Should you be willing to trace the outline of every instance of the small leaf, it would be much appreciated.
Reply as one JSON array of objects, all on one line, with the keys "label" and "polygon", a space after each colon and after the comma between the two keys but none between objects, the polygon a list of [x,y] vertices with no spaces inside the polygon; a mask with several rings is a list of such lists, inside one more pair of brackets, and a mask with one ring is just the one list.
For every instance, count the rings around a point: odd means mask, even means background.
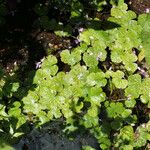
[{"label": "small leaf", "polygon": [[45,58],[43,62],[41,67],[42,69],[49,68],[51,66],[52,66],[57,63],[57,60],[55,56],[51,55],[49,55],[49,56]]},{"label": "small leaf", "polygon": [[150,102],[150,78],[145,78],[142,83],[141,88],[141,94],[142,94],[140,98],[141,98],[141,101],[145,104],[149,102]]},{"label": "small leaf", "polygon": [[126,107],[130,108],[134,108],[135,104],[136,106],[136,101],[133,99],[128,99],[130,100],[126,100],[125,103]]},{"label": "small leaf", "polygon": [[99,106],[100,106],[100,103],[104,101],[105,101],[106,94],[105,96],[105,94],[100,87],[95,87],[97,86],[90,88],[88,92],[89,103],[90,101],[91,103],[96,105]]},{"label": "small leaf", "polygon": [[127,87],[128,83],[128,81],[124,79],[122,79],[115,77],[117,78],[113,78],[112,81],[113,85],[114,84],[116,88],[121,89],[125,89]]},{"label": "small leaf", "polygon": [[150,49],[149,51],[150,45],[150,13],[146,15],[148,16],[147,17],[145,21],[144,22],[142,34],[142,39],[144,51],[146,60],[149,66],[150,66]]},{"label": "small leaf", "polygon": [[95,150],[95,148],[93,148],[90,146],[82,146],[82,150]]},{"label": "small leaf", "polygon": [[87,82],[86,80],[87,85],[92,86],[96,85],[101,87],[106,85],[107,81],[105,78],[105,74],[102,72],[99,72],[95,73],[90,73],[87,77]]},{"label": "small leaf", "polygon": [[145,146],[148,140],[149,142],[150,138],[150,135],[148,127],[149,129],[149,122],[147,123],[140,125],[142,126],[137,127],[136,131],[135,132],[135,137],[136,137],[134,141],[134,146],[137,148]]},{"label": "small leaf", "polygon": [[137,74],[129,76],[128,81],[128,86],[125,90],[125,94],[128,98],[135,99],[133,98],[138,98],[141,93],[141,86],[142,88],[141,81],[141,76]]},{"label": "small leaf", "polygon": [[85,53],[83,55],[83,61],[85,62],[86,66],[93,68],[94,68],[98,65],[98,61],[96,56],[94,52],[93,54],[92,50],[91,52]]},{"label": "small leaf", "polygon": [[18,133],[14,133],[13,136],[13,137],[17,137],[16,138],[24,134],[23,132],[16,132]]},{"label": "small leaf", "polygon": [[76,50],[77,51],[74,51],[70,53],[69,50],[66,50],[62,51],[60,55],[61,55],[61,58],[62,62],[66,63],[72,66],[73,65],[74,65],[80,61],[81,59],[81,52]]},{"label": "small leaf", "polygon": [[125,109],[126,108],[124,108],[122,103],[118,102],[117,103],[111,102],[109,107],[106,108],[108,116],[108,117],[112,118],[116,118],[116,117],[121,115],[123,111],[124,113]]}]

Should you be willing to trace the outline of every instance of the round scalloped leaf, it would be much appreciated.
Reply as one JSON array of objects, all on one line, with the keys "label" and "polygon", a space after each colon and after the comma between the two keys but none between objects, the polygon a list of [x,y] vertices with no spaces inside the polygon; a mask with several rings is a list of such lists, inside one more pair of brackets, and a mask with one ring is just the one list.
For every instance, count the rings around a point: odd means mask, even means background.
[{"label": "round scalloped leaf", "polygon": [[48,86],[48,84],[46,85],[47,82],[44,82],[46,83],[39,86],[37,91],[39,96],[43,98],[52,99],[54,95],[55,96],[57,94],[57,90],[55,86],[54,84],[53,86],[54,82],[53,84],[49,84]]},{"label": "round scalloped leaf", "polygon": [[85,42],[81,42],[80,45],[73,49],[76,51],[80,51],[78,52],[83,53],[87,51],[88,47],[88,46]]},{"label": "round scalloped leaf", "polygon": [[141,102],[145,104],[147,104],[149,102],[150,98],[150,96],[148,95],[144,95],[146,94],[140,96],[140,98]]},{"label": "round scalloped leaf", "polygon": [[[64,116],[65,118],[66,116],[66,115],[64,111],[62,109],[62,113],[60,110],[57,106],[53,106],[52,108],[51,106],[50,113],[52,114],[53,118],[60,118],[62,115],[63,112]],[[69,114],[70,113],[66,114],[69,115]]]},{"label": "round scalloped leaf", "polygon": [[83,84],[86,80],[87,76],[89,73],[89,71],[88,71],[86,66],[81,66],[80,64],[76,64],[76,65],[71,67],[70,74],[72,74],[72,76],[74,76],[79,80],[81,81],[79,82],[83,81]]},{"label": "round scalloped leaf", "polygon": [[86,66],[94,68],[97,67],[98,63],[98,62],[97,58],[93,52],[88,52],[90,53],[84,53],[83,56],[83,61],[85,62]]},{"label": "round scalloped leaf", "polygon": [[48,78],[46,79],[50,78],[50,75],[47,76],[47,73],[46,75],[44,74],[42,69],[38,69],[35,74],[33,81],[33,83],[40,84],[42,81],[43,80],[46,78]]},{"label": "round scalloped leaf", "polygon": [[[40,108],[41,110],[51,110],[51,108],[52,106],[55,106],[51,104],[53,103],[53,100],[56,98],[54,96],[53,97],[52,96],[51,97],[50,96],[43,96],[42,94],[38,104],[40,104]],[[51,106],[52,105],[52,106]]]},{"label": "round scalloped leaf", "polygon": [[20,85],[19,86],[19,82],[15,82],[11,84],[11,92],[16,92],[18,89]]},{"label": "round scalloped leaf", "polygon": [[84,114],[83,120],[84,120],[82,124],[87,128],[91,128],[91,127],[99,125],[98,124],[98,117],[93,116],[95,117],[91,116],[90,116],[86,114],[85,116]]},{"label": "round scalloped leaf", "polygon": [[18,102],[14,102],[13,106],[14,105],[15,106],[10,108],[8,113],[9,113],[10,116],[16,117],[20,117],[21,113],[21,109],[20,108],[21,104]]},{"label": "round scalloped leaf", "polygon": [[75,76],[72,74],[71,73],[67,73],[63,78],[63,79],[65,86],[72,85],[76,84],[76,80],[77,80],[76,76]]},{"label": "round scalloped leaf", "polygon": [[23,108],[23,111],[26,113],[30,113],[31,112],[36,115],[37,114],[38,114],[40,110],[41,112],[41,107],[39,103],[34,103],[30,102],[26,104],[25,104]]},{"label": "round scalloped leaf", "polygon": [[111,146],[111,142],[109,138],[110,137],[104,137],[102,136],[99,140],[98,138],[99,142],[100,144],[101,142],[100,147],[101,149],[104,150],[108,150]]},{"label": "round scalloped leaf", "polygon": [[124,145],[119,148],[122,150],[133,150],[135,148],[131,145]]},{"label": "round scalloped leaf", "polygon": [[116,88],[121,89],[125,89],[127,87],[128,83],[128,81],[124,79],[121,79],[116,77],[112,79],[112,83],[114,84]]},{"label": "round scalloped leaf", "polygon": [[53,65],[51,66],[43,68],[45,67],[41,68],[43,69],[38,69],[36,72],[35,76],[34,77],[33,83],[41,84],[43,81],[47,80],[47,82],[51,80],[53,78],[51,76],[57,75],[56,74],[58,71],[58,66],[57,65]]},{"label": "round scalloped leaf", "polygon": [[90,109],[89,107],[88,111],[86,115],[88,114],[90,116],[94,118],[94,117],[97,118],[99,113],[99,111],[98,107],[94,104],[92,102]]},{"label": "round scalloped leaf", "polygon": [[134,138],[134,131],[132,126],[128,125],[129,126],[124,126],[120,131],[120,137],[121,137],[123,141],[121,142],[125,141],[129,141],[127,142],[131,141],[132,142]]},{"label": "round scalloped leaf", "polygon": [[56,75],[56,74],[58,71],[58,66],[54,64],[58,63],[57,62],[57,61],[56,57],[49,55],[46,59],[45,58],[43,62],[40,70],[39,68],[36,72],[36,74],[35,74],[33,83],[38,83],[39,85],[42,81],[43,80],[47,80],[48,78],[48,81],[51,77],[52,74],[52,76]]},{"label": "round scalloped leaf", "polygon": [[130,100],[126,100],[125,103],[126,107],[130,108],[134,108],[135,104],[136,106],[136,101],[133,99],[128,99]]},{"label": "round scalloped leaf", "polygon": [[30,91],[29,90],[29,94],[25,97],[22,99],[22,100],[24,104],[24,108],[23,106],[24,112],[29,113],[27,112],[31,112],[35,114],[36,114],[40,111],[41,107],[39,103],[36,102],[39,100],[39,97],[36,92]]},{"label": "round scalloped leaf", "polygon": [[120,79],[124,77],[124,72],[123,72],[119,70],[115,71],[117,72],[113,72],[112,77],[116,78],[114,77],[119,78],[120,78]]},{"label": "round scalloped leaf", "polygon": [[147,18],[147,14],[140,14],[138,17],[138,24],[143,27]]},{"label": "round scalloped leaf", "polygon": [[128,10],[127,13],[128,19],[131,19],[129,20],[134,19],[137,17],[136,13],[130,10]]},{"label": "round scalloped leaf", "polygon": [[142,94],[140,98],[141,98],[141,102],[145,104],[149,102],[150,102],[150,78],[145,78],[142,83],[141,88],[141,92]]},{"label": "round scalloped leaf", "polygon": [[87,51],[91,49],[91,51],[95,52],[95,54],[97,58],[97,60],[104,61],[105,61],[107,54],[106,49],[105,51],[106,46],[105,42],[95,41],[92,46],[94,46],[90,48],[86,51],[89,52]]},{"label": "round scalloped leaf", "polygon": [[[126,52],[122,54],[122,58],[123,62],[127,63],[132,62],[133,62],[137,61],[137,57],[134,53],[130,53]],[[128,58],[128,59],[127,60],[127,58]]]},{"label": "round scalloped leaf", "polygon": [[[73,113],[71,109],[70,110],[70,106],[69,103],[65,103],[64,105],[65,106],[61,108],[61,111],[65,118],[67,119],[73,116]],[[66,100],[66,102],[67,102],[67,101]]]},{"label": "round scalloped leaf", "polygon": [[81,33],[80,37],[79,37],[82,42],[83,40],[86,44],[91,45],[93,45],[95,41],[98,41],[101,46],[99,47],[101,48],[105,48],[106,47],[105,43],[108,41],[109,37],[108,38],[108,33],[101,30],[95,30],[91,28],[87,30],[85,30],[85,31]]},{"label": "round scalloped leaf", "polygon": [[123,16],[127,14],[127,11],[126,11],[128,7],[127,6],[126,4],[123,4],[117,7],[112,8],[111,11],[111,16],[115,17],[116,18],[120,18],[125,17]]},{"label": "round scalloped leaf", "polygon": [[122,118],[127,118],[128,117],[132,114],[132,110],[130,109],[125,109],[121,114]]},{"label": "round scalloped leaf", "polygon": [[32,91],[28,91],[28,95],[21,100],[25,103],[23,104],[33,104],[39,100],[39,96],[36,92]]},{"label": "round scalloped leaf", "polygon": [[130,63],[132,62],[128,63],[125,63],[125,68],[130,72],[135,72],[136,71],[138,67],[136,63]]},{"label": "round scalloped leaf", "polygon": [[77,82],[74,86],[70,86],[69,89],[72,91],[73,95],[71,96],[76,97],[82,97],[83,95],[83,88],[84,88],[82,84],[78,83]]},{"label": "round scalloped leaf", "polygon": [[88,110],[88,111],[84,116],[82,121],[81,119],[81,124],[82,124],[87,128],[95,127],[98,126],[98,119],[99,121],[98,115],[99,111],[98,113],[98,107],[96,105],[92,105]]},{"label": "round scalloped leaf", "polygon": [[56,65],[52,65],[54,66],[50,66],[49,68],[44,68],[43,67],[42,72],[45,76],[44,79],[48,77],[49,79],[51,74],[53,76],[54,76],[54,74],[55,76],[58,71],[58,66]]},{"label": "round scalloped leaf", "polygon": [[111,10],[111,17],[112,15],[115,19],[116,24],[117,23],[120,23],[121,20],[123,23],[129,22],[128,21],[136,18],[136,14],[132,11],[127,11],[128,6],[126,6],[128,5],[122,2],[124,1],[119,1],[120,5],[119,3],[115,8],[114,6]]},{"label": "round scalloped leaf", "polygon": [[125,110],[125,108],[124,108],[122,103],[118,102],[117,103],[111,102],[109,107],[106,108],[108,116],[108,117],[113,118],[115,118],[123,113],[121,112],[124,112]]},{"label": "round scalloped leaf", "polygon": [[135,54],[131,53],[124,53],[122,56],[121,54],[123,63],[124,64],[126,69],[131,72],[134,72],[137,68],[137,64],[133,62],[137,61],[137,56]]},{"label": "round scalloped leaf", "polygon": [[124,76],[124,72],[123,72],[119,70],[118,70],[115,72],[111,70],[108,70],[105,74],[107,78],[113,77],[114,78],[118,78],[122,79]]},{"label": "round scalloped leaf", "polygon": [[132,39],[133,40],[129,42],[126,49],[127,51],[128,49],[133,50],[131,49],[133,46],[138,48],[141,43],[142,42],[140,36],[141,38],[141,34],[142,28],[140,25],[138,25],[137,21],[133,20],[131,20],[128,24],[128,30],[127,35],[130,40]]},{"label": "round scalloped leaf", "polygon": [[130,75],[128,78],[128,86],[125,90],[125,94],[128,98],[135,99],[133,98],[138,98],[141,93],[141,86],[142,88],[141,80],[141,76],[137,74],[133,74],[135,75]]},{"label": "round scalloped leaf", "polygon": [[65,50],[63,51],[62,51],[60,55],[61,57],[62,62],[66,63],[72,66],[73,65],[74,65],[80,61],[81,59],[81,52],[76,50],[77,51],[74,51],[70,53],[69,50]]},{"label": "round scalloped leaf", "polygon": [[68,59],[70,58],[70,51],[69,50],[65,50],[63,51],[62,51],[60,55],[61,57],[61,61],[65,63],[68,63]]},{"label": "round scalloped leaf", "polygon": [[111,51],[111,58],[112,62],[119,63],[123,62],[122,61],[121,57],[119,52],[115,51]]},{"label": "round scalloped leaf", "polygon": [[90,73],[87,77],[87,81],[86,82],[88,86],[93,86],[97,85],[99,87],[105,86],[107,82],[107,80],[105,78],[105,74],[102,72],[98,72],[96,73]]},{"label": "round scalloped leaf", "polygon": [[100,106],[100,103],[104,101],[105,101],[106,94],[105,96],[105,94],[100,87],[95,87],[97,86],[90,88],[88,92],[88,96],[89,102],[93,103],[91,104],[96,104],[94,105]]},{"label": "round scalloped leaf", "polygon": [[57,63],[57,58],[55,56],[51,55],[49,55],[49,56],[45,58],[41,66],[42,69],[45,68],[43,69],[48,68],[53,65]]},{"label": "round scalloped leaf", "polygon": [[55,86],[55,89],[59,90],[58,91],[63,88],[64,84],[65,84],[63,80],[64,80],[65,74],[66,76],[65,72],[59,72],[56,74],[57,75],[52,78],[52,81],[49,82],[54,85],[52,86]]},{"label": "round scalloped leaf", "polygon": [[[72,90],[71,85],[67,85],[69,86],[65,86],[65,88],[61,91],[60,96],[62,96],[66,98],[71,99],[74,97],[74,94]],[[73,87],[74,87],[74,86],[73,85]]]},{"label": "round scalloped leaf", "polygon": [[113,71],[109,70],[107,70],[105,74],[106,79],[107,78],[110,78],[112,75]]},{"label": "round scalloped leaf", "polygon": [[149,122],[146,124],[142,124],[141,126],[137,127],[136,132],[135,130],[135,135],[136,137],[134,143],[134,147],[139,148],[145,146],[148,140],[149,141],[150,140],[150,136],[149,129],[147,128],[149,125],[148,126]]}]

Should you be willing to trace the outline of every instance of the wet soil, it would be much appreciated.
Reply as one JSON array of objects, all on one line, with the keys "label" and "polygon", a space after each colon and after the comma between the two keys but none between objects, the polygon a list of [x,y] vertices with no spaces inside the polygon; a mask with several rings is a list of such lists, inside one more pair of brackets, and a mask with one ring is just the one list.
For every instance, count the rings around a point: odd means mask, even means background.
[{"label": "wet soil", "polygon": [[130,9],[137,13],[137,14],[148,13],[150,12],[150,1],[148,0],[130,0],[128,1],[129,9]]},{"label": "wet soil", "polygon": [[2,67],[7,73],[11,73],[17,70],[25,70],[25,68],[29,70],[33,69],[34,70],[36,66],[36,63],[40,61],[43,57],[49,54],[48,49],[52,49],[50,50],[56,54],[57,54],[57,51],[65,49],[70,49],[74,46],[74,39],[71,37],[60,37],[54,34],[53,31],[45,31],[42,29],[36,27],[35,22],[38,18],[38,17],[33,10],[33,8],[36,3],[37,2],[24,1],[20,1],[22,2],[18,3],[14,0],[15,1],[8,1],[8,8],[9,12],[8,13],[5,17],[6,21],[5,25],[0,27],[0,67]]},{"label": "wet soil", "polygon": [[[18,31],[19,29],[17,31],[13,31],[5,32],[5,35],[1,34],[0,39],[0,57],[1,67],[3,67],[7,73],[11,73],[11,72],[15,71],[16,68],[21,68],[22,71],[26,68],[31,69],[35,69],[36,63],[40,61],[43,57],[51,53],[57,55],[60,50],[67,49],[71,49],[73,46],[71,42],[72,38],[66,37],[60,37],[54,34],[55,33],[45,32],[46,31],[38,32],[35,36],[34,34],[36,33],[28,34],[27,34],[23,31]],[[50,50],[50,51],[47,50],[51,49]]]}]

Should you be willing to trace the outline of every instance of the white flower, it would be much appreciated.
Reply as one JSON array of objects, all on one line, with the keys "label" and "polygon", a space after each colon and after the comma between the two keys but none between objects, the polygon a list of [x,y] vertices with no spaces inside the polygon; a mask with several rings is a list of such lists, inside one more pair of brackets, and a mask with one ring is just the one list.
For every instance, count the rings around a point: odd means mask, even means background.
[{"label": "white flower", "polygon": [[149,13],[150,12],[150,8],[148,8],[144,11],[147,13]]}]

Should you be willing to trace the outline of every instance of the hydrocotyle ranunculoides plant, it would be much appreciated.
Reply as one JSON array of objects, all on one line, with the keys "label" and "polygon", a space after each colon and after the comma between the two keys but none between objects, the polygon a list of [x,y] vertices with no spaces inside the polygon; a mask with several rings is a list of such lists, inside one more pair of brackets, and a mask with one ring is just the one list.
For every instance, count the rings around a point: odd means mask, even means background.
[{"label": "hydrocotyle ranunculoides plant", "polygon": [[[81,126],[83,127],[96,137],[101,149],[106,150],[111,148],[127,150],[142,148],[147,146],[150,139],[150,132],[149,114],[146,112],[150,106],[150,77],[143,77],[137,72],[139,61],[139,53],[141,53],[141,45],[143,44],[145,55],[148,47],[146,38],[146,44],[144,44],[145,37],[141,38],[141,32],[146,30],[148,24],[146,21],[143,29],[142,25],[145,20],[141,17],[137,18],[136,14],[128,9],[127,5],[121,0],[117,4],[112,7],[110,16],[106,22],[119,25],[107,30],[100,27],[104,23],[96,18],[87,18],[87,23],[78,37],[80,45],[70,50],[66,49],[58,52],[60,53],[56,56],[51,54],[44,58],[40,68],[36,70],[32,85],[25,84],[31,88],[21,86],[21,82],[17,80],[12,81],[12,79],[4,76],[0,78],[0,97],[2,100],[4,96],[9,101],[7,110],[4,102],[0,104],[0,121],[6,122],[8,123],[7,130],[4,130],[4,123],[0,127],[0,132],[10,133],[12,137],[15,136],[19,136],[24,133],[20,129],[26,121],[31,121],[31,115],[32,117],[32,123],[38,127],[48,122],[62,117],[65,125],[64,132],[68,133],[79,130]],[[47,10],[42,7],[38,8],[40,6],[36,6],[35,9],[40,17],[47,14]],[[144,113],[137,109],[141,106],[145,107]],[[83,149],[93,149],[91,146],[84,146]],[[67,69],[63,69],[58,64],[63,64]],[[30,81],[30,72],[29,75],[25,82]],[[5,83],[11,81],[7,86]],[[11,118],[18,118],[15,121]],[[22,98],[20,95],[26,95]]]}]

